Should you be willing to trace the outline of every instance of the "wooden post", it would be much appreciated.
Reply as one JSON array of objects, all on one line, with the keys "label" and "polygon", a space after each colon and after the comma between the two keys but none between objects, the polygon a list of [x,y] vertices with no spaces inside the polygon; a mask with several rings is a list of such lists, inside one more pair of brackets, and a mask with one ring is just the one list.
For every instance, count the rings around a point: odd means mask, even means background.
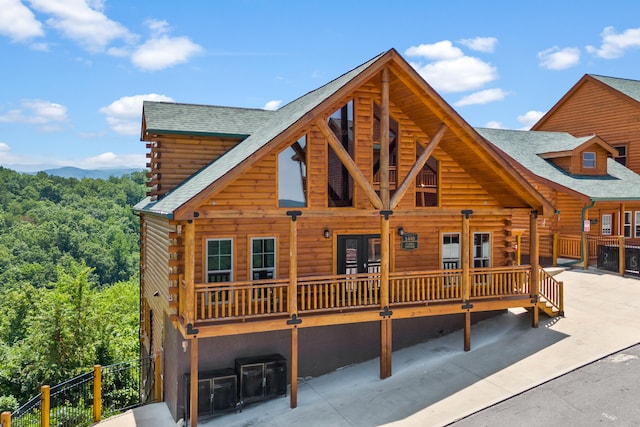
[{"label": "wooden post", "polygon": [[4,411],[0,416],[0,425],[3,427],[11,427],[11,412],[7,411]]},{"label": "wooden post", "polygon": [[190,427],[197,427],[198,413],[198,339],[194,336],[190,341],[191,345],[190,364],[190,400],[189,404],[190,410]]},{"label": "wooden post", "polygon": [[626,267],[625,265],[626,261],[625,256],[625,237],[623,236],[618,236],[619,242],[619,272],[620,276],[624,276]]},{"label": "wooden post", "polygon": [[537,329],[539,320],[539,311],[537,305],[539,286],[538,280],[539,280],[538,268],[539,270],[538,236],[537,221],[538,213],[536,210],[532,210],[530,214],[530,234],[531,238],[530,245],[531,284],[530,289],[532,301],[536,302],[532,311],[532,327]]},{"label": "wooden post", "polygon": [[154,401],[159,402],[163,401],[162,390],[163,390],[162,383],[162,370],[161,357],[159,352],[155,355],[154,374]]},{"label": "wooden post", "polygon": [[380,198],[384,209],[390,209],[389,177],[389,167],[390,163],[389,156],[389,70],[385,67],[382,71],[381,80],[381,106],[380,129]]},{"label": "wooden post", "polygon": [[101,365],[94,365],[93,378],[93,421],[98,423],[101,419],[101,408],[102,404],[101,391],[101,381],[102,377],[101,372]]},{"label": "wooden post", "polygon": [[291,330],[291,354],[290,358],[291,372],[290,402],[290,408],[293,409],[297,407],[297,393],[298,361],[298,329],[295,325]]},{"label": "wooden post", "polygon": [[181,313],[184,317],[185,324],[194,323],[195,317],[195,291],[194,287],[195,281],[195,225],[193,220],[188,220],[184,228],[185,262],[184,266],[185,294],[186,300],[184,305],[185,309],[185,313]]},{"label": "wooden post", "polygon": [[583,269],[586,270],[588,269],[589,261],[589,247],[588,242],[587,233],[583,231],[582,234],[581,238],[582,242],[583,262]]},{"label": "wooden post", "polygon": [[[380,280],[380,306],[383,312],[389,312],[389,284],[390,262],[390,228],[389,219],[390,211],[382,211],[380,224],[381,232],[380,236],[381,240]],[[392,356],[392,321],[389,316],[381,314],[382,318],[380,326],[380,342],[381,346],[380,355],[380,378],[383,379],[391,376]]]},{"label": "wooden post", "polygon": [[[289,276],[288,299],[288,306],[289,316],[293,319],[298,316],[297,297],[297,223],[297,216],[302,215],[302,211],[288,211],[287,214],[292,218],[289,222]],[[292,409],[297,407],[297,389],[298,367],[298,330],[295,324],[291,331],[291,343],[290,366],[291,376],[290,399],[290,406]]]},{"label": "wooden post", "polygon": [[50,385],[42,385],[41,388],[41,424],[40,422],[41,427],[50,427]]},{"label": "wooden post", "polygon": [[516,236],[516,263],[517,265],[521,265],[521,255],[522,241],[521,243],[522,237],[522,233],[517,233]]},{"label": "wooden post", "polygon": [[470,351],[471,345],[470,339],[471,317],[470,309],[471,307],[470,300],[471,278],[470,260],[471,256],[471,240],[469,220],[473,211],[469,210],[462,210],[461,252],[462,272],[461,285],[462,287],[461,292],[463,307],[467,310],[464,314],[464,351]]},{"label": "wooden post", "polygon": [[558,253],[559,239],[559,233],[554,233],[553,236],[552,258],[552,264],[553,266],[557,266]]}]

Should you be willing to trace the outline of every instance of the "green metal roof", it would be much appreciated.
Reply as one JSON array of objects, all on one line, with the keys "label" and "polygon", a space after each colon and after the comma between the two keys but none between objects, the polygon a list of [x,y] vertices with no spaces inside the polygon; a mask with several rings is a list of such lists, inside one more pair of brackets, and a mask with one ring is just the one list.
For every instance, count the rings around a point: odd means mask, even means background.
[{"label": "green metal roof", "polygon": [[593,78],[598,80],[616,90],[628,96],[636,101],[640,102],[640,81],[634,80],[610,77],[597,75],[589,74]]},{"label": "green metal roof", "polygon": [[[133,207],[136,210],[171,217],[174,211],[179,208],[241,163],[299,120],[306,114],[363,72],[373,64],[387,52],[383,52],[365,63],[357,67],[325,85],[295,100],[275,111],[267,113],[270,117],[254,129],[251,135],[197,173],[172,191],[155,201],[148,197]],[[211,128],[220,129],[227,125],[221,124],[210,124]],[[193,131],[192,127],[184,125],[185,130]],[[175,123],[174,127],[183,126]]]},{"label": "green metal roof", "polygon": [[599,176],[571,175],[550,161],[542,158],[540,154],[571,149],[566,147],[577,147],[593,137],[592,136],[577,138],[568,133],[560,132],[526,131],[480,128],[475,128],[479,134],[535,175],[561,185],[582,194],[594,200],[640,200],[640,176],[612,159],[607,159],[607,175]]},{"label": "green metal roof", "polygon": [[147,133],[153,134],[174,133],[196,135],[203,135],[245,138],[254,132],[274,115],[274,111],[255,109],[239,108],[203,105],[162,102],[144,101],[143,106],[143,115],[145,119]]}]

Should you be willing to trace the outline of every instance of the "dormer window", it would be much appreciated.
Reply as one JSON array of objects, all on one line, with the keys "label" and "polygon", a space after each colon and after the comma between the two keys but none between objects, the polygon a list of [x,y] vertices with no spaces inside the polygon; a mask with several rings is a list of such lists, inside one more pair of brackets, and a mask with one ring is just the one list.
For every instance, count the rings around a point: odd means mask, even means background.
[{"label": "dormer window", "polygon": [[596,167],[596,153],[594,152],[583,152],[582,157],[582,164],[584,169],[588,168],[592,169]]}]

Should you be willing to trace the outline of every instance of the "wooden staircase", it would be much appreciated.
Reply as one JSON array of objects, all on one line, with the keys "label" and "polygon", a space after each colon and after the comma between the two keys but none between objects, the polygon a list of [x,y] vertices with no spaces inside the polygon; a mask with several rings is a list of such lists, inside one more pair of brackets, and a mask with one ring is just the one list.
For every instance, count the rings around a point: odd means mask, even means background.
[{"label": "wooden staircase", "polygon": [[564,316],[564,305],[563,282],[555,279],[552,273],[548,272],[540,267],[538,276],[539,280],[538,287],[538,300],[537,305],[539,310],[551,317]]}]

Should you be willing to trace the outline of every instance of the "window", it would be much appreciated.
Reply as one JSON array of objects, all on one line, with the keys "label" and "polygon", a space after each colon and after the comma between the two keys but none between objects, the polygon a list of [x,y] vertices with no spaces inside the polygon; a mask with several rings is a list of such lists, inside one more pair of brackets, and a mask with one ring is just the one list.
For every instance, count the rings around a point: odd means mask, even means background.
[{"label": "window", "polygon": [[491,251],[490,237],[490,233],[473,233],[473,264],[474,268],[490,267]]},{"label": "window", "polygon": [[632,226],[632,213],[629,211],[625,211],[624,214],[624,237],[627,238],[631,238]]},{"label": "window", "polygon": [[[353,180],[348,171],[332,148],[328,146],[328,163],[327,168],[328,190],[328,207],[351,207],[353,204]],[[353,159],[355,149],[353,139],[354,135],[353,116],[353,101],[350,101],[330,116],[328,120],[328,124],[343,147],[350,155]]]},{"label": "window", "polygon": [[275,248],[275,237],[267,237],[265,238],[251,238],[251,274],[252,280],[256,280],[275,279],[275,261],[276,257]]},{"label": "window", "polygon": [[233,243],[232,239],[209,239],[207,242],[207,270],[206,277],[208,283],[217,282],[229,282],[233,280]]},{"label": "window", "polygon": [[583,168],[595,168],[596,166],[596,156],[595,152],[583,152],[582,158],[583,162]]},{"label": "window", "polygon": [[307,188],[306,135],[295,142],[289,147],[281,152],[278,157],[278,207],[307,207]]},{"label": "window", "polygon": [[[431,155],[416,178],[416,207],[422,207],[437,206],[438,202],[438,160]],[[424,149],[422,145],[416,142],[416,159],[419,158]]]},{"label": "window", "polygon": [[636,238],[640,238],[640,211],[635,211],[635,224],[634,237]]},{"label": "window", "polygon": [[456,269],[460,268],[460,233],[442,233],[442,261],[443,269]]},{"label": "window", "polygon": [[625,145],[621,145],[613,147],[616,149],[618,154],[614,158],[617,162],[625,166],[626,166],[627,162],[627,146]]},{"label": "window", "polygon": [[603,235],[611,235],[612,233],[612,215],[610,214],[603,214],[602,216],[601,233]]}]

